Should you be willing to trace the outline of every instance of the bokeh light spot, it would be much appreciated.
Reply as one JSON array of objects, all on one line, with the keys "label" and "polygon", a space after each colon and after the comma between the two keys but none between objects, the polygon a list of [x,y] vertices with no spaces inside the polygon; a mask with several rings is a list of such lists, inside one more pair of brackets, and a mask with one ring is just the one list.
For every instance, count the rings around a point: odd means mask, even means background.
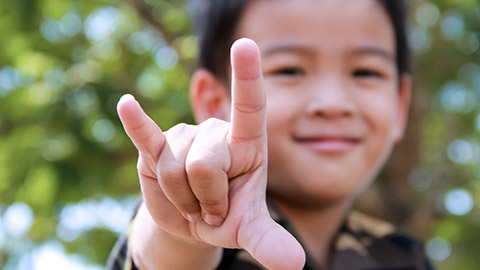
[{"label": "bokeh light spot", "polygon": [[160,93],[164,84],[164,82],[163,78],[159,76],[159,74],[158,70],[154,69],[146,69],[141,75],[138,79],[137,84],[140,93],[144,96],[149,97],[153,97]]},{"label": "bokeh light spot", "polygon": [[442,21],[441,28],[442,32],[447,39],[453,40],[457,38],[463,33],[464,29],[464,21],[462,15],[458,14],[451,14],[453,15],[446,16]]},{"label": "bokeh light spot", "polygon": [[472,161],[474,156],[474,148],[472,144],[468,141],[460,139],[453,141],[450,145],[448,149],[448,156],[453,162],[461,164],[468,163]]},{"label": "bokeh light spot", "polygon": [[472,209],[474,204],[473,199],[470,193],[463,189],[455,189],[448,192],[445,197],[444,203],[446,210],[450,213],[454,215],[458,215],[459,216],[468,214]]},{"label": "bokeh light spot", "polygon": [[32,209],[27,204],[21,203],[15,203],[8,207],[4,214],[3,221],[4,229],[6,232],[8,234],[15,237],[20,237],[24,235],[28,231],[32,225],[34,220],[34,215]]},{"label": "bokeh light spot", "polygon": [[466,32],[460,36],[456,41],[456,45],[457,47],[461,52],[465,54],[470,55],[474,53],[478,50],[479,46],[479,41],[476,33],[468,32]]},{"label": "bokeh light spot", "polygon": [[166,46],[161,46],[154,54],[154,58],[156,62],[159,67],[165,70],[169,70],[175,66],[177,64],[178,60],[178,56],[175,50],[170,47]]},{"label": "bokeh light spot", "polygon": [[456,113],[464,112],[467,107],[468,103],[469,94],[463,84],[453,81],[446,84],[439,94],[441,99],[441,104],[444,109],[449,112]]},{"label": "bokeh light spot", "polygon": [[98,98],[93,87],[89,86],[85,86],[83,87],[69,92],[66,97],[66,102],[69,108],[76,112],[80,115],[84,116],[93,112],[97,110],[99,106]]},{"label": "bokeh light spot", "polygon": [[102,120],[99,120],[93,125],[92,130],[92,134],[96,140],[100,142],[105,143],[111,140],[115,134],[115,128],[113,124],[110,120],[104,119],[100,119]]},{"label": "bokeh light spot", "polygon": [[83,62],[78,63],[70,67],[67,71],[67,81],[71,84],[81,85],[87,83],[96,82],[102,78],[102,70],[100,64],[92,60],[88,60]]},{"label": "bokeh light spot", "polygon": [[424,52],[428,50],[431,46],[432,41],[431,40],[430,34],[425,30],[421,28],[417,27],[413,27],[409,33],[409,43],[412,48],[417,52]]},{"label": "bokeh light spot", "polygon": [[470,47],[472,51],[472,52],[476,52],[479,49],[480,45],[480,34],[476,33],[472,33],[470,36],[469,43]]},{"label": "bokeh light spot", "polygon": [[19,71],[11,67],[5,67],[1,69],[0,70],[0,96],[5,96],[12,90],[21,85],[22,81],[21,75],[20,75]]},{"label": "bokeh light spot", "polygon": [[43,78],[46,84],[50,87],[55,90],[59,90],[60,89],[65,85],[66,81],[66,76],[64,70],[58,67],[53,67],[55,68],[48,69],[44,74],[44,78]]},{"label": "bokeh light spot", "polygon": [[75,204],[69,204],[63,207],[60,214],[60,220],[56,232],[58,237],[65,241],[72,241],[76,239],[84,232],[96,227],[105,227],[115,232],[120,233],[126,229],[130,220],[132,211],[131,207],[126,207],[127,204],[131,206],[136,199],[131,198],[118,202],[109,198],[104,198],[100,200],[87,199]]},{"label": "bokeh light spot", "polygon": [[194,58],[197,54],[197,45],[194,36],[190,36],[182,38],[179,39],[180,49],[181,55],[186,58]]},{"label": "bokeh light spot", "polygon": [[149,29],[145,30],[132,33],[128,39],[128,44],[131,51],[137,54],[141,54],[146,53],[151,51],[155,46],[160,45],[164,46],[165,42],[158,32],[153,30]]},{"label": "bokeh light spot", "polygon": [[76,150],[76,142],[74,136],[68,133],[64,133],[56,136],[45,141],[42,145],[40,149],[40,153],[46,160],[51,161],[57,161],[62,160],[72,155]]},{"label": "bokeh light spot", "polygon": [[480,133],[480,114],[478,114],[476,118],[476,122],[475,124],[477,131],[479,131]]},{"label": "bokeh light spot", "polygon": [[58,270],[62,269],[77,270],[99,270],[103,268],[99,266],[88,265],[77,255],[67,255],[64,250],[63,245],[57,241],[50,241],[45,243],[41,246],[33,251],[31,257],[31,262],[27,263],[25,265],[31,264],[33,267],[33,269],[43,269]]},{"label": "bokeh light spot", "polygon": [[1,214],[0,216],[0,249],[4,249],[3,248],[6,242],[6,238],[5,231],[3,227],[3,222]]},{"label": "bokeh light spot", "polygon": [[53,97],[53,93],[52,88],[50,88],[48,84],[42,82],[38,82],[29,87],[28,91],[28,95],[32,104],[41,105],[45,105],[49,103],[52,99]]},{"label": "bokeh light spot", "polygon": [[428,28],[436,24],[440,18],[440,12],[438,8],[435,4],[431,3],[425,3],[418,7],[418,8],[415,14],[415,18],[418,24],[425,28]]},{"label": "bokeh light spot", "polygon": [[40,29],[42,34],[44,38],[53,43],[57,43],[63,40],[63,35],[60,29],[60,26],[59,22],[53,19],[47,19],[41,23]]},{"label": "bokeh light spot", "polygon": [[427,190],[430,186],[432,181],[432,178],[430,173],[427,169],[423,168],[416,168],[410,173],[409,178],[409,183],[412,188],[413,189],[417,191],[423,191]]},{"label": "bokeh light spot", "polygon": [[87,18],[84,23],[84,30],[87,37],[96,41],[102,40],[109,37],[113,32],[117,29],[119,21],[121,20],[120,13],[116,8],[110,7],[101,7],[96,10],[90,14]]},{"label": "bokeh light spot", "polygon": [[77,14],[71,13],[66,13],[62,18],[59,23],[59,29],[62,34],[70,37],[74,36],[79,33],[82,29],[82,22],[80,18]]},{"label": "bokeh light spot", "polygon": [[430,258],[433,260],[439,261],[443,261],[448,258],[451,254],[451,246],[449,242],[443,238],[435,237],[427,242],[425,249],[428,256]]}]

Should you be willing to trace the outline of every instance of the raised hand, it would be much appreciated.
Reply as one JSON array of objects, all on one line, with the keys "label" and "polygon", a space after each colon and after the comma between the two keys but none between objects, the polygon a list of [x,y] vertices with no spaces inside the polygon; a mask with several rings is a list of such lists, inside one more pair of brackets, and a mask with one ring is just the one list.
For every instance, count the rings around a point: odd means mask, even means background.
[{"label": "raised hand", "polygon": [[127,133],[139,151],[138,171],[146,208],[148,213],[159,229],[177,239],[193,246],[206,244],[217,247],[244,248],[256,259],[266,267],[272,269],[301,269],[305,259],[303,249],[291,235],[271,219],[267,209],[265,198],[268,158],[266,125],[265,100],[259,50],[253,40],[241,39],[234,43],[231,51],[232,73],[232,110],[230,123],[213,118],[195,126],[180,124],[164,132],[146,115],[132,96],[126,95],[119,101],[118,112]]}]

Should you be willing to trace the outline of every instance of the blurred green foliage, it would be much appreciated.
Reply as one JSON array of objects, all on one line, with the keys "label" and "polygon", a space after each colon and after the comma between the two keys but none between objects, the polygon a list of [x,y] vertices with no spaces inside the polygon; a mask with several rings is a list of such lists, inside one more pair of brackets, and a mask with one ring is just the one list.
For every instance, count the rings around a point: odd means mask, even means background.
[{"label": "blurred green foliage", "polygon": [[[191,11],[199,1],[174,0],[140,0],[128,2],[117,0],[1,0],[0,6],[0,266],[6,269],[31,269],[42,266],[40,256],[48,256],[45,247],[52,247],[58,253],[67,252],[70,260],[86,267],[103,266],[118,233],[126,227],[108,223],[102,215],[109,213],[126,221],[139,189],[136,177],[136,152],[123,130],[116,114],[116,103],[121,95],[128,92],[134,94],[151,117],[165,130],[180,121],[192,123],[187,91],[196,53],[195,41],[191,30]],[[418,117],[420,124],[417,136],[413,138],[419,145],[418,166],[409,173],[410,197],[431,206],[435,219],[427,222],[428,232],[422,235],[426,241],[426,250],[441,269],[479,269],[480,258],[476,255],[480,249],[480,162],[480,108],[478,104],[480,97],[480,9],[477,0],[459,1],[452,0],[430,1],[411,1],[411,41],[415,54],[416,108],[412,117]]]},{"label": "blurred green foliage", "polygon": [[11,235],[7,218],[3,217],[3,230],[0,234],[0,264],[15,269],[20,265],[32,270],[22,262],[24,256],[46,241],[56,240],[62,243],[69,252],[83,256],[87,262],[103,265],[117,236],[103,226],[94,226],[73,239],[63,240],[57,236],[61,213],[67,203],[75,203],[88,198],[96,198],[99,202],[105,195],[120,199],[139,193],[136,175],[136,154],[116,115],[116,103],[121,95],[128,92],[134,94],[151,116],[165,129],[178,122],[192,122],[187,93],[190,71],[195,54],[195,46],[190,27],[190,19],[182,1],[163,1],[154,10],[155,18],[162,18],[162,22],[175,38],[172,44],[167,44],[159,31],[145,23],[131,4],[121,1],[3,0],[0,5],[0,138],[0,213],[5,213],[14,202],[27,204],[33,212],[33,223],[25,235]]}]

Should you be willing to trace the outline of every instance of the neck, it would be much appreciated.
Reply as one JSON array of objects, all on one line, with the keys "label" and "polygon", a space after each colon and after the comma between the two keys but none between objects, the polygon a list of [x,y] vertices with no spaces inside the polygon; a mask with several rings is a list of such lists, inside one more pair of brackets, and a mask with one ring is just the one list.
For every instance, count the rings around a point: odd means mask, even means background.
[{"label": "neck", "polygon": [[324,269],[328,269],[332,254],[332,248],[333,241],[345,217],[345,215],[350,206],[351,202],[341,202],[320,207],[307,209],[290,205],[274,199],[271,201],[278,210],[286,217],[289,222],[295,229],[297,236],[308,253],[313,260]]}]

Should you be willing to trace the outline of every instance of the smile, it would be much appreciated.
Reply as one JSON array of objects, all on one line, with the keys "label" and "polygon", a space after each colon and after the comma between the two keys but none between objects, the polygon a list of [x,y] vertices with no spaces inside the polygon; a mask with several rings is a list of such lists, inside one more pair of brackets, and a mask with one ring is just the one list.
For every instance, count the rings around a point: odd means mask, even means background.
[{"label": "smile", "polygon": [[296,139],[296,142],[305,147],[313,151],[318,152],[332,154],[339,154],[347,152],[351,150],[360,143],[360,139],[355,138],[335,137],[321,137],[319,138],[314,138]]}]

